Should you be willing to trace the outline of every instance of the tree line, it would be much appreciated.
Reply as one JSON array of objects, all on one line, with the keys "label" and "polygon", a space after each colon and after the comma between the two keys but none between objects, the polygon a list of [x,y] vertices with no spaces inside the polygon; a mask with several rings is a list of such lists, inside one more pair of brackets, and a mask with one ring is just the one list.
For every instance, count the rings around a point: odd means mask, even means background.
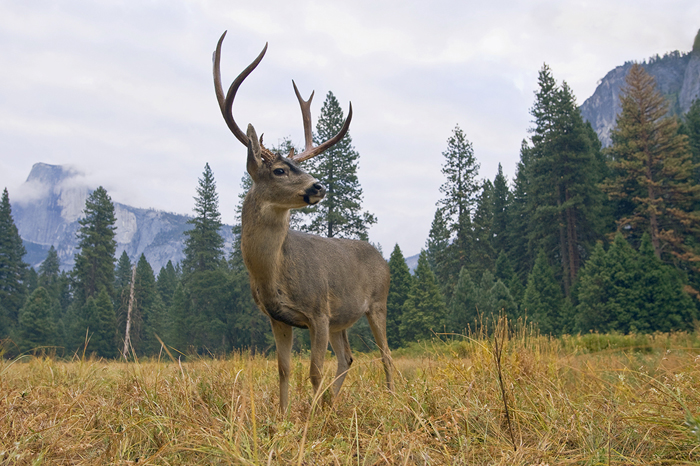
[{"label": "tree line", "polygon": [[[227,256],[221,234],[222,225],[215,179],[210,166],[206,164],[196,190],[194,213],[184,239],[184,260],[176,265],[169,261],[160,271],[154,271],[143,254],[133,263],[125,251],[116,259],[115,212],[111,198],[102,186],[89,194],[80,223],[74,269],[62,272],[57,252],[52,246],[37,272],[22,261],[25,251],[12,217],[8,192],[5,188],[0,208],[0,351],[7,357],[31,351],[42,351],[67,356],[89,354],[110,358],[156,356],[166,348],[173,354],[223,354],[235,350],[266,351],[275,345],[268,320],[256,307],[251,296],[248,277],[237,243]],[[367,239],[367,229],[377,219],[362,209],[362,190],[356,175],[360,155],[354,150],[350,136],[346,137],[323,155],[309,161],[305,167],[327,187],[327,195],[317,208],[303,210],[295,214],[293,222],[297,228],[325,236]],[[344,120],[342,109],[334,95],[329,92],[323,106],[314,137],[326,141],[338,132]],[[365,323],[355,327],[349,336],[355,347],[368,349],[372,340],[370,327]],[[239,202],[237,223],[233,228],[237,242],[240,229],[240,206],[251,180],[246,174],[242,180],[243,193]],[[296,340],[297,349],[310,346],[308,337],[302,332]],[[292,146],[288,138],[272,150],[287,153]]]},{"label": "tree line", "polygon": [[494,180],[477,178],[479,168],[471,143],[458,125],[448,140],[442,169],[445,179],[425,249],[421,252],[414,276],[408,274],[398,245],[391,254],[392,286],[389,302],[391,341],[396,346],[441,332],[464,332],[500,313],[535,324],[541,333],[554,335],[594,332],[661,332],[693,330],[700,308],[700,102],[696,100],[683,118],[668,114],[669,104],[641,65],[632,66],[621,95],[621,113],[612,132],[612,146],[604,150],[590,124],[583,121],[569,85],[557,82],[546,64],[539,73],[529,138],[522,142],[515,178],[509,184],[500,165]]},{"label": "tree line", "polygon": [[[391,274],[387,329],[390,346],[395,348],[442,333],[463,333],[499,312],[534,323],[542,333],[555,335],[583,332],[645,332],[691,330],[698,316],[700,281],[700,100],[681,118],[668,114],[668,104],[642,66],[633,65],[621,95],[621,114],[612,133],[613,146],[603,149],[591,125],[583,121],[569,85],[557,82],[546,64],[539,73],[529,137],[522,144],[515,176],[509,183],[500,165],[494,179],[479,179],[479,165],[465,132],[456,125],[442,155],[444,180],[425,248],[420,253],[415,271],[410,271],[398,244],[388,257]],[[266,352],[273,343],[268,321],[254,306],[238,244],[225,256],[214,174],[207,163],[198,184],[191,230],[185,231],[185,259],[179,264],[169,263],[156,274],[143,255],[133,264],[125,252],[115,261],[114,208],[107,192],[101,187],[89,195],[78,234],[79,243],[74,270],[61,272],[54,247],[36,272],[23,263],[24,248],[13,223],[7,189],[0,204],[0,336],[6,356],[45,347],[66,355],[85,353],[104,357],[158,355],[164,343],[170,352],[220,354],[243,348]],[[304,166],[329,189],[319,208],[298,210],[290,219],[295,228],[331,237],[367,239],[367,229],[377,218],[362,209],[362,191],[357,176],[359,157],[348,134],[342,142]],[[323,141],[338,132],[344,118],[336,97],[328,93],[314,136]],[[357,350],[375,348],[367,323],[363,319],[350,332],[351,345]],[[308,347],[308,336],[302,331],[295,340],[296,348]],[[293,144],[286,138],[274,150],[287,153]],[[246,174],[241,181],[244,192],[251,182]],[[128,319],[130,343],[124,347]]]}]

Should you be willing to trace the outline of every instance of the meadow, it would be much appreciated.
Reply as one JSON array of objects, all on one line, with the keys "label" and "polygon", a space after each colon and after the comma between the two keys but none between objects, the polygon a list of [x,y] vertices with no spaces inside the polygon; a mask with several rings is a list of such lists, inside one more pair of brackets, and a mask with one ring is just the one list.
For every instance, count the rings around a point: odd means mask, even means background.
[{"label": "meadow", "polygon": [[[551,338],[521,327],[498,340],[482,332],[468,336],[444,336],[395,351],[396,387],[392,394],[385,389],[379,354],[357,354],[340,395],[331,405],[311,398],[307,354],[294,355],[289,414],[279,415],[276,360],[273,355],[239,353],[222,357],[181,357],[164,351],[159,359],[110,361],[77,354],[72,360],[29,355],[13,360],[0,360],[0,465],[119,464],[176,465],[180,464],[427,465],[495,465],[700,464],[700,339],[697,332],[647,335],[589,335]],[[326,367],[328,386],[336,364],[329,352]]]}]

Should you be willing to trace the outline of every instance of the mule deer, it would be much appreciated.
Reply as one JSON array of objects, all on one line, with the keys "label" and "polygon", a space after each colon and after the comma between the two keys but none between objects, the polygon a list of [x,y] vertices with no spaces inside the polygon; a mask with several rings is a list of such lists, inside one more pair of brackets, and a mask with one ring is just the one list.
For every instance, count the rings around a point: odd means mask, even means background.
[{"label": "mule deer", "polygon": [[309,328],[311,344],[310,378],[315,394],[321,389],[322,370],[329,341],[337,357],[338,365],[333,387],[334,397],[339,392],[352,360],[347,331],[361,316],[366,316],[381,354],[388,389],[393,391],[392,364],[386,336],[386,304],[389,286],[388,264],[374,247],[364,241],[321,237],[289,229],[290,210],[316,204],[325,196],[326,189],[313,177],[300,168],[297,163],[318,155],[341,140],[347,132],[352,116],[352,106],[339,134],[317,146],[313,146],[310,107],[313,94],[305,102],[293,81],[293,86],[302,111],[306,149],[297,155],[293,149],[287,157],[274,154],[263,146],[251,124],[243,134],[234,119],[232,108],[236,92],[243,81],[261,61],[267,49],[267,43],[260,54],[234,81],[225,95],[221,86],[220,65],[221,47],[226,31],[217,44],[213,60],[215,91],[225,122],[239,141],[247,147],[247,169],[253,183],[243,202],[241,244],[242,256],[250,277],[252,295],[259,309],[270,318],[276,345],[280,387],[280,408],[284,413],[288,406],[288,388],[291,365],[292,327]]}]

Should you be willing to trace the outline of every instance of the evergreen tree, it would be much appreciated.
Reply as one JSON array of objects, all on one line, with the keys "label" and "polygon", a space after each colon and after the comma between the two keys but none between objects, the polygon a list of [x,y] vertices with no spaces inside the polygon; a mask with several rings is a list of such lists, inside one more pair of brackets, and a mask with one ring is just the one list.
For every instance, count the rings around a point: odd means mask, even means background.
[{"label": "evergreen tree", "polygon": [[[133,272],[133,266],[127,252],[123,251],[117,263],[115,274],[115,309],[118,340],[123,342],[125,339],[126,324],[128,316],[128,309],[131,293],[131,284]],[[129,334],[134,334],[131,330]]]},{"label": "evergreen tree", "polygon": [[496,261],[495,268],[495,275],[496,279],[502,281],[508,289],[511,296],[518,306],[522,300],[525,291],[522,283],[515,273],[507,254],[502,250]]},{"label": "evergreen tree", "polygon": [[478,323],[482,321],[481,316],[482,311],[479,306],[479,292],[467,268],[463,267],[460,272],[459,278],[455,287],[449,306],[449,311],[450,329],[455,332],[466,334],[468,328],[475,329]]},{"label": "evergreen tree", "polygon": [[116,290],[121,290],[129,287],[131,282],[132,276],[132,264],[130,259],[126,251],[123,251],[117,263],[115,274],[115,284],[114,286]]},{"label": "evergreen tree", "polygon": [[390,277],[391,277],[389,292],[387,303],[387,338],[390,346],[396,348],[402,345],[400,330],[400,326],[402,319],[403,306],[409,294],[412,282],[412,278],[404,257],[398,244],[396,244],[389,260]]},{"label": "evergreen tree", "polygon": [[49,250],[46,258],[39,267],[39,286],[46,288],[53,287],[58,280],[60,275],[60,263],[57,252],[53,245],[52,245]]},{"label": "evergreen tree", "polygon": [[36,271],[33,267],[28,267],[25,273],[23,278],[23,282],[25,286],[25,294],[31,294],[38,286],[38,275]]},{"label": "evergreen tree", "polygon": [[532,159],[532,149],[528,145],[527,141],[523,140],[521,144],[520,159],[517,165],[511,204],[507,212],[507,216],[509,228],[506,233],[506,251],[513,262],[515,272],[522,283],[526,282],[527,276],[534,265],[534,255],[529,241],[533,203],[529,202],[530,181],[527,173]]},{"label": "evergreen tree", "polygon": [[696,166],[694,176],[695,183],[700,185],[700,99],[694,100],[684,118],[684,129],[689,139],[689,148],[692,155],[692,163]]},{"label": "evergreen tree", "polygon": [[112,302],[105,288],[101,288],[97,296],[88,298],[83,308],[87,331],[89,335],[89,341],[87,345],[86,352],[104,358],[111,358],[116,357],[119,353],[118,348],[117,337],[116,318]]},{"label": "evergreen tree", "polygon": [[493,270],[495,260],[497,255],[492,243],[493,233],[493,202],[494,186],[489,180],[485,180],[482,184],[481,191],[477,198],[476,208],[474,213],[472,238],[471,239],[473,246],[470,260],[470,264],[473,270],[480,272]]},{"label": "evergreen tree", "polygon": [[114,267],[116,244],[115,238],[116,220],[111,199],[103,187],[98,187],[87,199],[83,217],[79,222],[81,226],[78,232],[78,252],[75,256],[75,266],[73,271],[76,299],[79,305],[83,304],[87,298],[95,296],[104,288],[110,297],[114,295]]},{"label": "evergreen tree", "polygon": [[161,346],[156,337],[157,334],[161,339],[165,336],[166,317],[164,307],[157,289],[153,270],[142,253],[136,267],[136,276],[134,293],[135,297],[135,304],[132,310],[132,344],[139,354],[156,355]]},{"label": "evergreen tree", "polygon": [[605,190],[611,198],[619,202],[618,231],[622,232],[637,245],[645,232],[649,234],[656,257],[667,259],[677,259],[687,262],[695,262],[700,259],[696,239],[700,234],[700,213],[693,210],[700,199],[700,185],[694,182],[693,175],[697,166],[693,163],[687,137],[679,133],[677,119],[667,116],[668,103],[655,87],[654,79],[639,65],[633,65],[628,74],[621,98],[621,113],[612,132],[613,145],[611,150],[613,175],[604,185]]},{"label": "evergreen tree", "polygon": [[38,287],[29,297],[19,313],[18,330],[18,345],[21,352],[26,352],[41,347],[49,346],[54,344],[54,340],[55,328],[53,318],[53,301],[44,287]]},{"label": "evergreen tree", "polygon": [[598,146],[584,122],[571,91],[566,82],[558,87],[548,66],[544,65],[539,76],[539,90],[536,94],[536,102],[531,112],[535,119],[532,138],[532,148],[526,169],[529,180],[528,199],[529,209],[531,213],[529,230],[531,247],[550,251],[550,260],[559,264],[561,282],[567,296],[587,252],[602,232],[602,217],[603,197],[598,185],[603,175],[595,151]]},{"label": "evergreen tree", "polygon": [[0,305],[5,311],[4,324],[0,321],[0,330],[5,326],[5,333],[0,334],[0,339],[7,335],[8,331],[18,323],[18,313],[26,298],[26,285],[23,281],[27,272],[27,265],[22,259],[26,252],[13,219],[8,191],[5,187],[0,202]]},{"label": "evergreen tree", "polygon": [[547,256],[544,250],[539,250],[533,269],[529,275],[522,306],[525,312],[531,321],[538,325],[540,332],[544,334],[558,334],[560,330],[559,322],[564,301],[561,289],[555,278],[554,273],[548,262]]},{"label": "evergreen tree", "polygon": [[517,304],[508,288],[502,280],[498,279],[494,284],[489,291],[489,295],[495,309],[494,317],[495,317],[501,314],[506,315],[509,319],[514,321],[518,316],[518,308]]},{"label": "evergreen tree", "polygon": [[185,258],[182,263],[183,274],[185,278],[196,271],[209,271],[214,270],[221,266],[224,256],[223,248],[224,241],[219,231],[222,226],[221,216],[218,210],[218,195],[213,174],[208,163],[206,163],[202,177],[198,180],[197,195],[195,199],[195,216],[187,222],[194,227],[185,232],[186,237],[184,250]]},{"label": "evergreen tree", "polygon": [[425,339],[430,339],[434,332],[442,332],[446,321],[446,307],[438,286],[435,281],[435,277],[428,263],[426,251],[422,250],[420,254],[412,285],[403,307],[403,316],[399,328],[403,343]]},{"label": "evergreen tree", "polygon": [[[308,161],[310,173],[326,187],[326,196],[316,207],[301,209],[307,218],[302,226],[304,230],[324,236],[368,240],[368,227],[377,222],[373,214],[362,210],[362,190],[357,175],[359,160],[359,154],[352,145],[351,134],[347,133],[340,141],[323,153]],[[324,102],[316,128],[314,143],[319,144],[335,136],[340,130],[344,122],[343,111],[336,97],[329,91]]]},{"label": "evergreen tree", "polygon": [[664,264],[656,257],[648,235],[643,236],[639,253],[633,249],[619,232],[606,254],[602,244],[598,244],[582,272],[577,298],[577,330],[584,332],[593,331],[604,332],[617,331],[623,333],[686,330],[691,327],[696,314],[691,298],[683,291],[683,286],[675,269]]},{"label": "evergreen tree", "polygon": [[[195,226],[184,234],[188,235],[185,241],[185,257],[182,264],[182,279],[185,290],[178,298],[186,298],[188,302],[178,302],[176,314],[173,318],[177,325],[186,324],[187,344],[193,346],[197,351],[220,352],[231,348],[225,337],[227,323],[228,305],[230,301],[227,273],[227,264],[224,258],[223,246],[224,242],[219,232],[222,225],[218,208],[218,196],[212,172],[207,163],[203,175],[200,180],[195,199],[195,217],[190,222]],[[186,316],[180,315],[181,312],[188,312]]]},{"label": "evergreen tree", "polygon": [[426,252],[429,264],[444,295],[450,295],[452,292],[446,293],[444,288],[451,288],[450,284],[456,282],[456,277],[452,276],[457,265],[456,259],[451,255],[450,244],[450,233],[443,213],[443,209],[438,207],[435,212],[428,238],[426,244]]},{"label": "evergreen tree", "polygon": [[499,162],[497,174],[493,182],[492,205],[491,246],[499,255],[503,252],[509,249],[507,236],[509,228],[509,207],[512,201],[506,178],[503,172],[501,164]]},{"label": "evergreen tree", "polygon": [[457,125],[447,143],[447,149],[443,153],[444,161],[442,172],[445,177],[445,182],[441,185],[440,190],[444,197],[437,202],[439,206],[447,229],[450,233],[449,258],[446,262],[435,264],[436,269],[447,268],[448,272],[443,272],[450,281],[442,286],[448,297],[462,267],[469,264],[469,260],[474,252],[474,228],[472,221],[481,185],[477,180],[479,166],[474,155],[472,144],[467,139],[465,133]]},{"label": "evergreen tree", "polygon": [[169,309],[172,303],[173,298],[178,281],[178,275],[170,259],[164,267],[162,267],[158,275],[156,284],[159,295],[165,309]]},{"label": "evergreen tree", "polygon": [[677,270],[665,264],[656,256],[648,234],[644,234],[640,246],[637,270],[641,273],[641,278],[637,284],[641,292],[640,306],[635,321],[633,331],[650,332],[656,331],[667,332],[683,330],[692,330],[694,321],[697,317],[695,305],[689,295],[684,292],[684,287]]}]

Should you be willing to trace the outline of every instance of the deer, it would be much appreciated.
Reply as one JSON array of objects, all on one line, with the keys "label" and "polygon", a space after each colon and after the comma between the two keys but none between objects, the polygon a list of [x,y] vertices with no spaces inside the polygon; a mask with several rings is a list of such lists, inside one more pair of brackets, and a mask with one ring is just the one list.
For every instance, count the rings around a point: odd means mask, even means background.
[{"label": "deer", "polygon": [[377,249],[366,241],[323,237],[290,229],[290,210],[315,205],[325,197],[326,189],[319,181],[300,167],[299,163],[317,156],[340,141],[348,131],[352,116],[352,104],[340,131],[330,139],[315,146],[313,142],[311,112],[310,107],[314,92],[307,101],[302,98],[296,85],[292,82],[302,113],[306,149],[297,154],[294,149],[285,157],[264,147],[253,126],[249,124],[244,134],[233,117],[233,103],[240,85],[258,65],[267,51],[267,44],[255,60],[237,76],[225,95],[221,83],[220,60],[225,31],[218,42],[213,58],[215,92],[224,120],[232,133],[247,149],[246,169],[253,182],[242,204],[240,245],[244,263],[249,275],[251,292],[257,306],[270,320],[275,342],[279,376],[279,393],[280,411],[285,413],[289,405],[288,392],[294,327],[308,329],[310,333],[310,378],[315,397],[320,395],[324,362],[329,342],[337,358],[337,370],[333,383],[333,398],[337,397],[353,360],[347,331],[362,315],[366,317],[381,355],[388,390],[393,392],[392,361],[386,335],[387,299],[390,279],[388,264]]}]

